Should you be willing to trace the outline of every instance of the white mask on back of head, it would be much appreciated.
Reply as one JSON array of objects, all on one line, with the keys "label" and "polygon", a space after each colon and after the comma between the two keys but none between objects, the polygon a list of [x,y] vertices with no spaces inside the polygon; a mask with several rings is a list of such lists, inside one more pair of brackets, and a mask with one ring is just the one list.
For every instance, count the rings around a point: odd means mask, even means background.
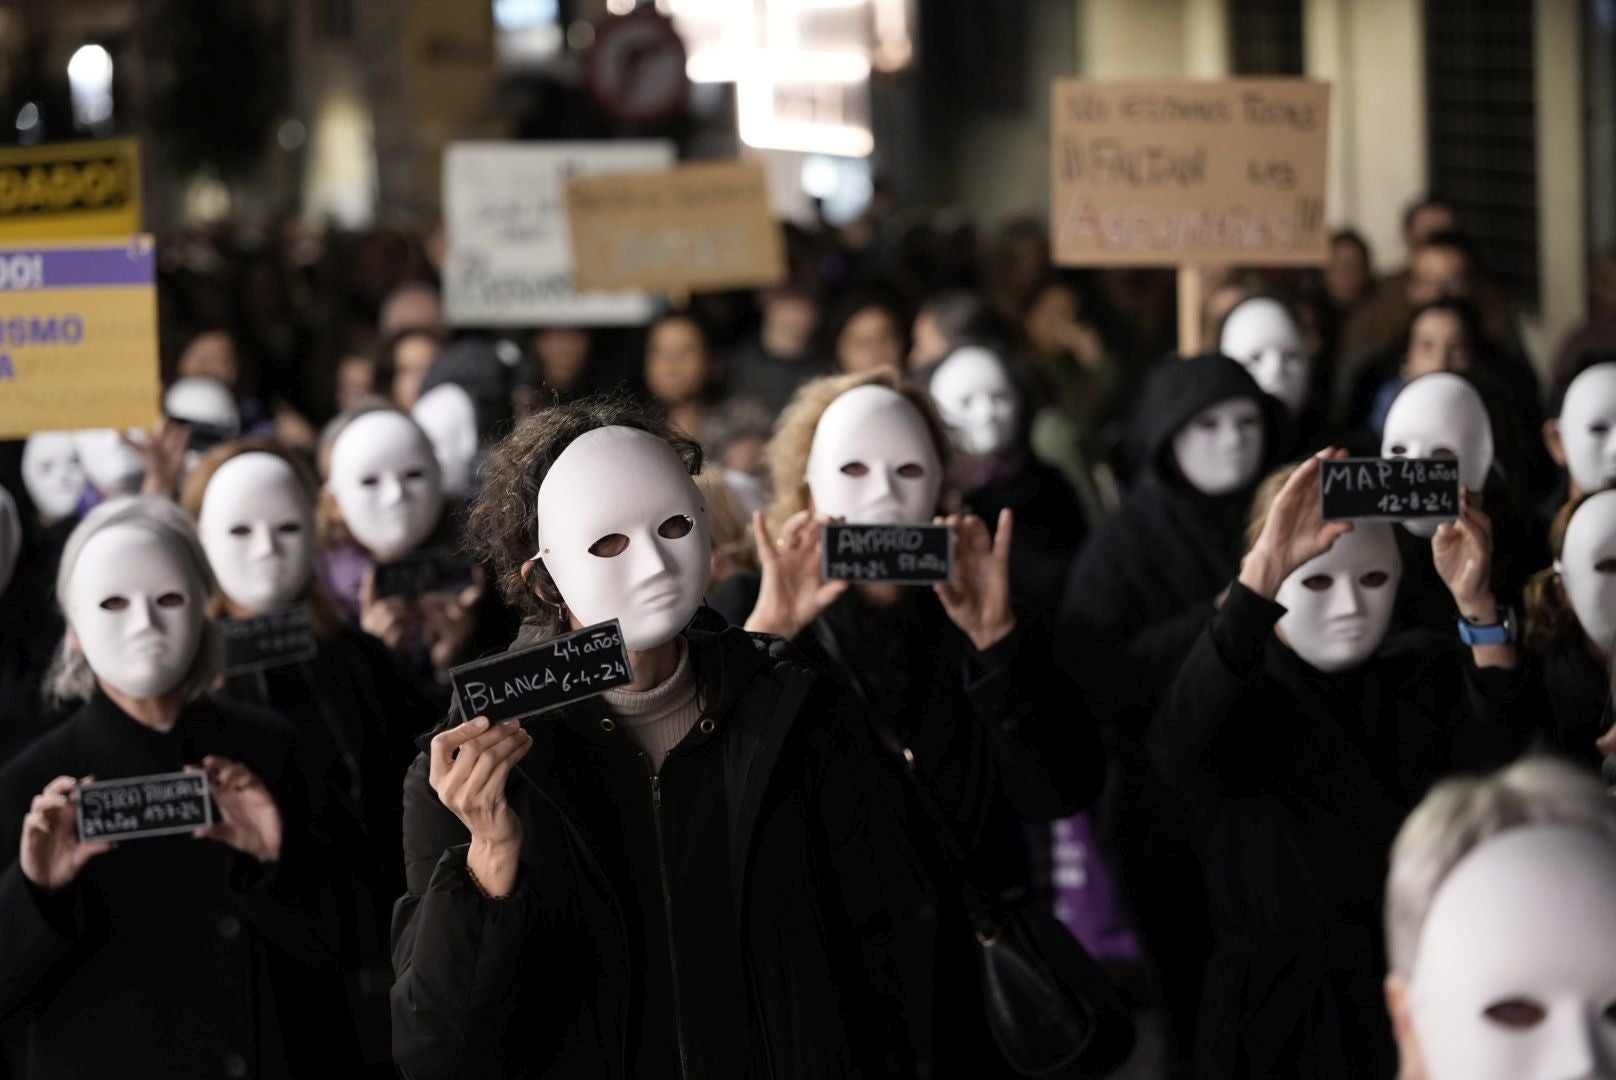
[{"label": "white mask on back of head", "polygon": [[24,448],[21,465],[24,484],[43,521],[48,523],[65,518],[73,514],[83,493],[86,475],[77,453],[74,434],[70,432],[36,432],[28,437]]},{"label": "white mask on back of head", "polygon": [[0,488],[0,593],[4,593],[11,581],[20,555],[22,539],[21,522],[13,497],[6,489]]},{"label": "white mask on back of head", "polygon": [[462,386],[444,382],[420,397],[411,411],[412,417],[428,436],[442,473],[445,494],[457,498],[465,498],[474,493],[481,447],[475,405]]},{"label": "white mask on back of head", "polygon": [[1409,1016],[1429,1080],[1610,1080],[1616,1073],[1616,844],[1591,829],[1565,824],[1519,826],[1488,839],[1464,856],[1439,885],[1424,920],[1409,977]]},{"label": "white mask on back of head", "polygon": [[251,451],[228,460],[217,469],[209,481],[198,518],[198,534],[223,594],[255,616],[284,609],[303,595],[312,574],[315,544],[313,506],[290,464],[273,454]]},{"label": "white mask on back of head", "polygon": [[1312,372],[1312,360],[1306,351],[1300,331],[1282,303],[1270,298],[1257,297],[1238,304],[1225,319],[1218,350],[1244,366],[1264,392],[1280,400],[1293,416],[1300,413],[1307,399]]},{"label": "white mask on back of head", "polygon": [[1567,390],[1558,423],[1560,434],[1572,480],[1583,493],[1591,493],[1616,483],[1616,363],[1601,363],[1589,367],[1574,379]]},{"label": "white mask on back of head", "polygon": [[1255,481],[1262,464],[1265,438],[1261,406],[1250,398],[1237,398],[1215,404],[1193,417],[1173,438],[1172,448],[1179,471],[1195,489],[1208,496],[1226,495],[1248,487]]},{"label": "white mask on back of head", "polygon": [[[79,460],[90,482],[101,495],[108,498],[139,492],[144,474],[144,465],[138,453],[124,442],[119,432],[112,429],[91,429],[75,432],[75,446]],[[130,437],[142,442],[146,435],[142,432],[134,432]]]},{"label": "white mask on back of head", "polygon": [[380,410],[355,417],[339,434],[331,451],[328,487],[336,501],[346,526],[357,542],[381,560],[395,559],[419,547],[435,530],[442,509],[443,495],[439,468],[428,438],[407,416],[390,410]]},{"label": "white mask on back of head", "polygon": [[1616,491],[1604,491],[1589,497],[1574,513],[1566,529],[1561,556],[1556,565],[1572,608],[1586,636],[1609,655],[1616,646]]},{"label": "white mask on back of head", "polygon": [[928,524],[935,515],[942,486],[941,462],[928,427],[918,409],[898,392],[884,386],[860,385],[841,394],[823,412],[814,433],[805,475],[817,513],[857,524]]},{"label": "white mask on back of head", "polygon": [[944,420],[956,433],[961,447],[966,453],[979,456],[990,456],[1002,453],[1014,445],[1021,408],[1021,399],[1002,360],[990,350],[973,345],[955,350],[937,366],[931,378],[929,391]]},{"label": "white mask on back of head", "polygon": [[1284,579],[1275,600],[1287,610],[1276,625],[1293,651],[1313,668],[1329,673],[1348,670],[1366,661],[1383,641],[1393,615],[1402,563],[1390,525],[1362,522],[1336,540],[1330,550],[1308,561]]},{"label": "white mask on back of head", "polygon": [[138,701],[156,698],[179,686],[195,661],[205,622],[203,586],[182,555],[150,529],[132,523],[108,526],[91,537],[81,549],[68,584],[66,615],[90,668],[103,681]]},{"label": "white mask on back of head", "polygon": [[[1401,391],[1388,412],[1383,437],[1382,456],[1389,458],[1457,458],[1462,485],[1471,492],[1482,493],[1493,463],[1494,441],[1487,410],[1478,392],[1466,379],[1453,373],[1438,372],[1416,379]],[[1402,523],[1409,532],[1422,537],[1433,537],[1440,523],[1432,519]]]},{"label": "white mask on back of head", "polygon": [[682,631],[703,602],[711,567],[710,523],[705,502],[679,455],[662,438],[638,429],[613,425],[589,431],[572,442],[555,461],[539,488],[536,508],[540,549],[534,557],[543,562],[568,608],[583,626],[619,619],[627,649],[640,652],[667,643]]}]

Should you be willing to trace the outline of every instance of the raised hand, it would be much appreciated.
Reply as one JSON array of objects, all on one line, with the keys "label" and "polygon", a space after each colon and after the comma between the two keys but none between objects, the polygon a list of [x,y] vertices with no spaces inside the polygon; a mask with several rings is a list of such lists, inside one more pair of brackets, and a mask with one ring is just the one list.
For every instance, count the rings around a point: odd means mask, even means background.
[{"label": "raised hand", "polygon": [[275,862],[280,858],[283,831],[281,815],[272,795],[262,780],[245,765],[223,757],[210,755],[203,758],[202,768],[207,776],[218,817],[213,825],[195,831],[195,837],[221,842],[264,863]]},{"label": "raised hand", "polygon": [[172,499],[176,497],[184,467],[185,454],[190,442],[190,428],[165,416],[160,418],[144,442],[137,442],[126,435],[120,435],[121,440],[138,454],[142,461],[144,469],[141,494],[157,495]]},{"label": "raised hand", "polygon": [[532,749],[533,738],[519,722],[491,725],[486,717],[479,717],[435,735],[430,746],[429,782],[441,801],[466,827],[472,837],[466,863],[483,889],[494,896],[507,895],[513,890],[523,836],[522,822],[506,799],[506,786],[511,769]]},{"label": "raised hand", "polygon": [[1273,500],[1261,533],[1241,564],[1239,581],[1258,595],[1273,599],[1285,579],[1296,569],[1330,549],[1339,537],[1353,530],[1351,522],[1323,522],[1321,498],[1321,461],[1347,457],[1346,450],[1329,449],[1298,466]]},{"label": "raised hand", "polygon": [[1013,526],[1013,513],[1007,508],[1000,512],[996,535],[990,536],[984,521],[973,515],[951,515],[935,519],[935,524],[946,524],[954,530],[954,556],[950,582],[935,584],[934,589],[950,619],[968,636],[978,651],[984,651],[1008,635],[1017,623],[1011,600],[1010,556]]},{"label": "raised hand", "polygon": [[404,597],[390,597],[378,599],[375,595],[375,573],[373,568],[365,571],[360,590],[360,626],[363,631],[380,640],[390,649],[399,649],[413,621],[408,599]]},{"label": "raised hand", "polygon": [[1497,620],[1497,605],[1491,587],[1491,574],[1493,543],[1491,519],[1480,509],[1478,497],[1467,490],[1462,492],[1460,517],[1454,522],[1442,524],[1432,538],[1433,559],[1436,569],[1452,595],[1461,613],[1469,620],[1485,625]]},{"label": "raised hand", "polygon": [[68,776],[59,776],[46,785],[42,793],[35,797],[23,822],[19,855],[20,870],[28,880],[43,890],[53,892],[65,887],[75,879],[89,860],[112,849],[115,845],[103,842],[81,842],[78,837],[74,788],[78,782],[90,783],[94,776],[84,776],[80,782]]},{"label": "raised hand", "polygon": [[822,582],[823,519],[816,519],[807,509],[794,514],[782,525],[778,538],[771,538],[763,512],[753,513],[753,530],[762,571],[758,600],[744,627],[749,631],[774,634],[792,640],[836,601],[850,587],[847,581]]},{"label": "raised hand", "polygon": [[446,671],[460,659],[477,628],[477,621],[474,609],[485,589],[481,567],[474,567],[476,582],[456,595],[428,594],[418,598],[418,607],[426,637],[430,644],[431,659],[436,671]]}]

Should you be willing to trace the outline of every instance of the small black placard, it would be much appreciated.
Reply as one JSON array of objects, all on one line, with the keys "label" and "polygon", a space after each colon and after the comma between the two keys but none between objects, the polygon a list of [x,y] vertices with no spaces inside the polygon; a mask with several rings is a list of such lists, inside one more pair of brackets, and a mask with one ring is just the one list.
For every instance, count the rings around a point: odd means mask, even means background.
[{"label": "small black placard", "polygon": [[318,653],[318,644],[305,607],[299,604],[282,611],[247,619],[221,619],[218,624],[225,643],[225,675],[236,676],[313,659]]},{"label": "small black placard", "polygon": [[80,784],[76,790],[79,840],[86,842],[124,841],[191,832],[212,825],[214,817],[206,776],[202,772],[183,771]]},{"label": "small black placard", "polygon": [[1367,520],[1456,519],[1461,509],[1459,463],[1453,459],[1387,459],[1366,458],[1322,461],[1321,485],[1322,516],[1325,521]]},{"label": "small black placard", "polygon": [[824,526],[822,579],[901,585],[928,585],[950,580],[953,551],[953,530],[947,525],[876,525],[828,524]]},{"label": "small black placard", "polygon": [[420,550],[395,561],[377,564],[374,573],[374,594],[377,599],[395,596],[412,596],[436,592],[458,593],[476,583],[473,565],[464,557],[447,546]]},{"label": "small black placard", "polygon": [[614,620],[558,637],[536,646],[463,665],[450,671],[454,692],[464,719],[486,716],[491,723],[519,719],[577,701],[632,682],[632,672],[618,621]]}]

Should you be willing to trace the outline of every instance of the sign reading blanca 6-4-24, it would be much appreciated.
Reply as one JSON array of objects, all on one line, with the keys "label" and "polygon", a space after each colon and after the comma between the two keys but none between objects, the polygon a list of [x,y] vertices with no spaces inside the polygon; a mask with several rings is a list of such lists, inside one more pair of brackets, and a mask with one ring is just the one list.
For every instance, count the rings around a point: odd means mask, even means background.
[{"label": "sign reading blanca 6-4-24", "polygon": [[1275,79],[1216,82],[1126,83],[1057,80],[1053,90],[1051,231],[1054,261],[1068,266],[1229,264],[1244,265],[1317,265],[1327,259],[1328,227],[1325,219],[1329,86],[1320,82]]},{"label": "sign reading blanca 6-4-24", "polygon": [[156,419],[159,390],[154,244],[148,235],[126,240],[0,248],[0,438],[19,438],[40,430],[147,427]]}]

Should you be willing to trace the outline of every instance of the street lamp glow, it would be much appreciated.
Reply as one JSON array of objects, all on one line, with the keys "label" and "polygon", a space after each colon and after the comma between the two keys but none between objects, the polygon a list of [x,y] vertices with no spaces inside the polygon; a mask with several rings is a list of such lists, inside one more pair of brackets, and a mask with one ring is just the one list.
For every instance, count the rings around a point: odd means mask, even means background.
[{"label": "street lamp glow", "polygon": [[67,71],[75,123],[82,128],[90,128],[105,124],[111,118],[113,111],[112,87],[113,77],[113,61],[109,52],[100,44],[85,44],[74,52],[67,65]]}]

